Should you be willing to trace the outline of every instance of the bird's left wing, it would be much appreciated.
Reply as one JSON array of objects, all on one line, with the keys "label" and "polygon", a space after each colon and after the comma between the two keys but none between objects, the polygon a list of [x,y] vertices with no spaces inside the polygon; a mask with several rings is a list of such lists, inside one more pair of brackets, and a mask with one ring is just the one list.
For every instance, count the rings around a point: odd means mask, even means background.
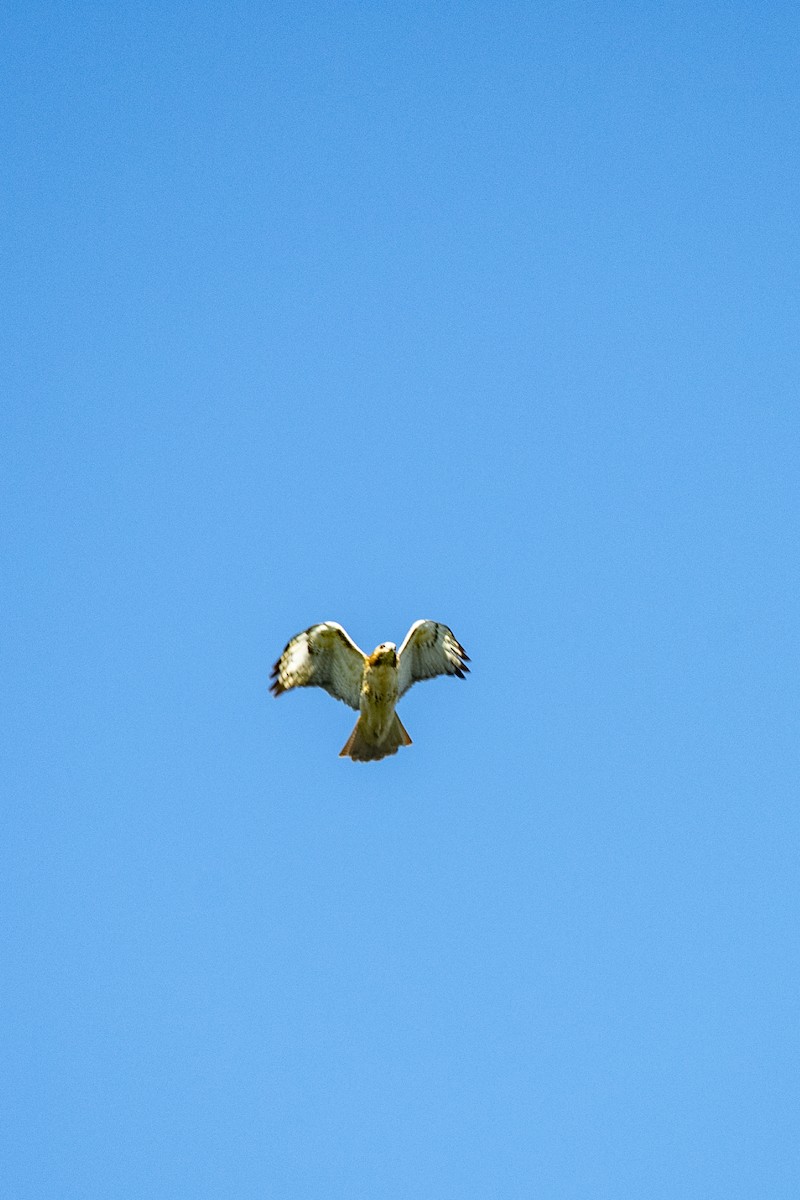
[{"label": "bird's left wing", "polygon": [[272,669],[270,689],[276,697],[293,687],[318,686],[358,711],[365,656],[340,625],[333,621],[312,626],[291,639]]},{"label": "bird's left wing", "polygon": [[448,626],[429,620],[420,620],[413,624],[398,652],[398,698],[418,681],[444,674],[451,674],[462,678],[470,670],[465,664],[470,660]]}]

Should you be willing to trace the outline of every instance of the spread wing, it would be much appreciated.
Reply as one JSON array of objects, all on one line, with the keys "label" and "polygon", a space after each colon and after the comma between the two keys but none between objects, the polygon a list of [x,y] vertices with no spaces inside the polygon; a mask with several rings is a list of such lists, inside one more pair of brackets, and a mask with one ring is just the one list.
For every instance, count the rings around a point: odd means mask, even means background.
[{"label": "spread wing", "polygon": [[276,697],[294,687],[318,686],[358,711],[365,656],[340,625],[332,621],[311,626],[291,639],[272,669],[270,690]]},{"label": "spread wing", "polygon": [[429,620],[420,620],[413,624],[398,652],[398,699],[417,681],[449,673],[463,679],[469,669],[465,664],[470,660],[448,626]]}]

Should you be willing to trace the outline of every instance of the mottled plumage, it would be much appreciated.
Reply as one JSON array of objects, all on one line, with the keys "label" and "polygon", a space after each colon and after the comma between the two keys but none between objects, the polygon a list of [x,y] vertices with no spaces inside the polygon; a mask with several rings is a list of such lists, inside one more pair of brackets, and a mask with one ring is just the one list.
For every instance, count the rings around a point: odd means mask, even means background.
[{"label": "mottled plumage", "polygon": [[400,745],[411,745],[411,740],[395,711],[396,702],[418,681],[445,674],[464,677],[469,659],[448,626],[428,620],[421,620],[412,625],[398,652],[394,643],[383,643],[369,656],[365,655],[340,625],[332,621],[314,625],[291,639],[272,669],[271,690],[276,697],[293,687],[319,686],[361,714],[340,755],[359,761],[374,761],[395,753]]}]

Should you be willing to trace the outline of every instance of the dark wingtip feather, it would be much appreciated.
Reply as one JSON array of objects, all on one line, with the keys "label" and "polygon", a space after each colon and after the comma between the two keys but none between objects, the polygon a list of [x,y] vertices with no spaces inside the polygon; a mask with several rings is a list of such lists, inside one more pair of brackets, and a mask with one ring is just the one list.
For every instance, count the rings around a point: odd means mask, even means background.
[{"label": "dark wingtip feather", "polygon": [[470,669],[466,664],[471,661],[469,657],[460,643],[456,642],[456,647],[460,661],[459,661],[455,671],[459,678],[463,678],[469,673]]},{"label": "dark wingtip feather", "polygon": [[273,665],[270,674],[270,679],[269,690],[274,696],[278,696],[287,690],[283,685],[278,675],[280,660]]}]

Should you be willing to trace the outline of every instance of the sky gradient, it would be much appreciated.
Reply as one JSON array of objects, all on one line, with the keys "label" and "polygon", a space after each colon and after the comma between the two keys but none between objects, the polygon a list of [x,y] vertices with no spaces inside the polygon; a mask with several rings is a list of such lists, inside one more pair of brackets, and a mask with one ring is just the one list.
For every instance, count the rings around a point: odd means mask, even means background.
[{"label": "sky gradient", "polygon": [[[2,1006],[0,1177],[13,1200],[198,1197],[503,1200],[791,1200],[798,1195],[798,721],[799,463],[798,16],[790,4],[92,4],[30,3],[0,17],[4,335],[0,521],[2,525]],[[398,710],[415,744],[377,765],[339,760],[354,715],[317,690],[270,697],[268,670],[290,636],[317,620],[337,620],[366,651],[425,617],[449,624],[471,657],[472,675],[416,686]]]}]

